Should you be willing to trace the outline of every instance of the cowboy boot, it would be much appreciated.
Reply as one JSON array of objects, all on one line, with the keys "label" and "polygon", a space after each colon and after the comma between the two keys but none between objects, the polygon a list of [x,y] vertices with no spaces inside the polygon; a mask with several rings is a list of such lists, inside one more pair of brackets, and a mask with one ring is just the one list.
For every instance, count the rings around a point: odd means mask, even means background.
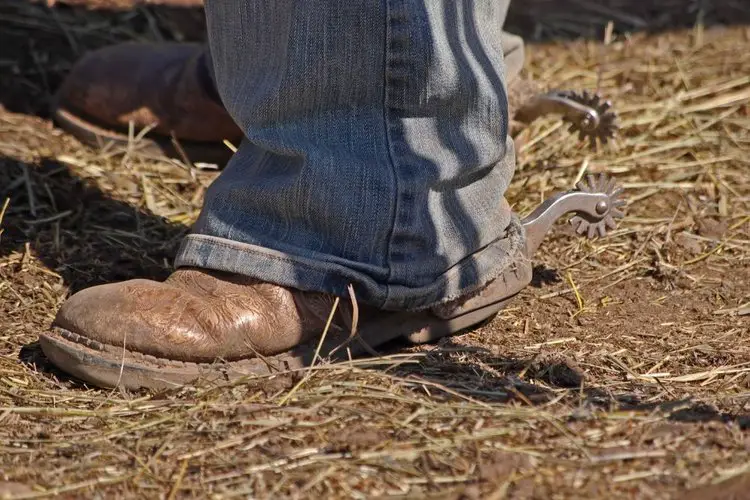
[{"label": "cowboy boot", "polygon": [[88,145],[101,147],[112,142],[125,146],[144,130],[149,131],[137,144],[138,149],[152,154],[161,153],[184,160],[186,155],[191,161],[215,163],[223,166],[232,153],[222,141],[227,140],[236,144],[242,139],[242,133],[224,108],[214,85],[205,46],[201,44],[177,43],[150,44],[126,43],[92,52],[77,63],[58,91],[53,111],[53,115],[57,124]]},{"label": "cowboy boot", "polygon": [[60,369],[94,385],[106,387],[121,386],[129,389],[174,387],[199,380],[229,380],[240,377],[294,371],[314,363],[317,357],[340,361],[367,354],[376,354],[375,347],[400,337],[415,343],[427,342],[464,331],[491,318],[529,283],[532,277],[531,259],[553,223],[565,213],[576,212],[572,221],[578,233],[591,237],[603,236],[622,215],[618,189],[603,176],[579,186],[579,190],[560,194],[548,200],[522,221],[526,237],[525,248],[518,252],[514,263],[505,269],[502,274],[478,291],[454,301],[421,311],[386,311],[322,293],[307,292],[261,282],[248,277],[195,268],[179,268],[163,283],[146,280],[135,280],[93,287],[75,294],[63,304],[50,330],[39,338],[44,354]]}]

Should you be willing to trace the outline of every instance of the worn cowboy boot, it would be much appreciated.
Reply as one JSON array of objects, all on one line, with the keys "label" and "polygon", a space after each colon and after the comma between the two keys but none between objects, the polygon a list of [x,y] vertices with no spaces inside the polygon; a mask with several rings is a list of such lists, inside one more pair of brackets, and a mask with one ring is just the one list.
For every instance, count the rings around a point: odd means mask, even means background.
[{"label": "worn cowboy boot", "polygon": [[40,341],[45,354],[59,368],[94,385],[110,387],[119,385],[129,389],[173,387],[200,379],[223,380],[245,376],[295,370],[314,362],[315,355],[336,361],[364,354],[374,354],[374,348],[392,339],[403,337],[414,343],[426,342],[461,332],[490,318],[503,308],[532,278],[531,259],[552,224],[568,211],[578,214],[571,221],[579,233],[591,237],[604,235],[622,215],[618,189],[604,177],[581,185],[579,190],[560,194],[548,200],[523,221],[527,246],[501,275],[478,292],[449,303],[418,312],[388,312],[324,294],[299,291],[236,275],[192,268],[178,269],[163,283],[141,280],[92,287],[74,295],[62,306],[49,332],[41,335]]},{"label": "worn cowboy boot", "polygon": [[59,125],[84,142],[96,146],[103,146],[111,142],[125,145],[144,129],[151,129],[138,145],[141,151],[160,152],[181,159],[186,155],[192,161],[208,162],[223,165],[231,155],[231,151],[223,144],[224,139],[236,144],[242,139],[242,133],[224,108],[215,88],[204,44],[168,43],[154,44],[126,43],[92,52],[78,62],[59,89],[53,111],[54,118]]}]

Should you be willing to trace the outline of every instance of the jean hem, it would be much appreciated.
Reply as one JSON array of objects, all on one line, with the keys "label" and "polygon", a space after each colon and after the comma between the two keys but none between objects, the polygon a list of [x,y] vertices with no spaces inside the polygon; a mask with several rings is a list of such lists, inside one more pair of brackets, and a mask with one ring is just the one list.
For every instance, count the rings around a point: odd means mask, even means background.
[{"label": "jean hem", "polygon": [[269,248],[205,234],[192,234],[187,236],[180,247],[175,262],[176,267],[196,267],[244,275],[267,282],[306,291],[328,293],[339,296],[347,296],[348,286],[353,283],[357,299],[385,310],[423,310],[472,294],[496,278],[511,265],[525,258],[525,234],[518,218],[514,216],[504,237],[470,255],[439,276],[430,284],[420,287],[380,283],[363,273],[340,264],[315,260],[274,250]]}]

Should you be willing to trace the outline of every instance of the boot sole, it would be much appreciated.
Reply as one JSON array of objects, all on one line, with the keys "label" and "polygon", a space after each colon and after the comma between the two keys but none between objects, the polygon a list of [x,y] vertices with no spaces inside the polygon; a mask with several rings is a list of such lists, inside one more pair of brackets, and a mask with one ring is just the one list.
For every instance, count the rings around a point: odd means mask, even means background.
[{"label": "boot sole", "polygon": [[[44,353],[52,363],[77,378],[100,387],[121,387],[131,390],[146,388],[157,390],[177,387],[201,380],[211,382],[232,381],[243,377],[268,375],[276,373],[287,373],[307,367],[312,363],[317,345],[311,343],[299,346],[279,355],[225,362],[203,363],[182,362],[160,358],[97,342],[69,331],[56,327],[40,336],[40,344]],[[381,320],[375,321],[360,329],[359,336],[369,347],[376,347],[401,336],[413,343],[431,342],[440,338],[460,333],[493,317],[514,297],[507,297],[500,300],[447,320],[438,318],[428,313],[389,313]],[[368,351],[360,343],[352,342],[348,349],[340,349],[329,358],[333,361],[346,361],[349,356],[360,356]],[[329,353],[341,344],[341,338],[323,345],[320,353]]]},{"label": "boot sole", "polygon": [[[154,134],[149,134],[138,141],[137,151],[150,156],[165,156],[183,161],[187,158],[190,162],[215,164],[222,168],[229,160],[233,153],[227,146],[221,143],[180,140],[179,145],[181,152],[170,137]],[[111,143],[123,148],[128,147],[130,140],[127,131],[121,131],[109,129],[83,117],[83,115],[58,105],[52,110],[53,120],[62,129],[75,137],[81,142],[91,147],[100,149]]]}]

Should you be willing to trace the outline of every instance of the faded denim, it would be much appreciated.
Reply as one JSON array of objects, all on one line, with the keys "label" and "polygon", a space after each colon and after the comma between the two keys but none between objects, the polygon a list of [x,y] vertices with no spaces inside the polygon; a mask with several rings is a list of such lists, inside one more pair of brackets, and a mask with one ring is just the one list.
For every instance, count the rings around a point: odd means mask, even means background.
[{"label": "faded denim", "polygon": [[524,231],[503,197],[516,163],[509,135],[503,43],[514,75],[524,62],[521,40],[501,32],[509,0],[206,0],[210,45],[217,85],[223,103],[247,136],[236,155],[208,190],[201,216],[180,249],[175,265],[202,267],[238,273],[281,285],[345,296],[351,282],[359,300],[387,310],[422,309],[470,292],[494,278],[522,254]]}]

